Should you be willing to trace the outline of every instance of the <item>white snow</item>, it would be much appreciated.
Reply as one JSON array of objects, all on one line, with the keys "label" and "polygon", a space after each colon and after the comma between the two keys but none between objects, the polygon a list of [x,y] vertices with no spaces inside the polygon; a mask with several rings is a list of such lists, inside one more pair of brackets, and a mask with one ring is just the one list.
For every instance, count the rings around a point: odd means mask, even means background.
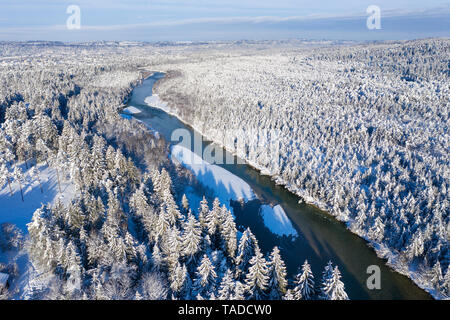
[{"label": "white snow", "polygon": [[43,189],[43,194],[41,192],[38,181],[29,181],[28,174],[22,166],[26,180],[22,185],[24,196],[24,201],[22,202],[19,184],[13,180],[11,184],[12,192],[11,197],[8,184],[0,185],[0,224],[7,222],[14,224],[27,234],[27,229],[26,224],[30,222],[33,215],[34,211],[41,207],[42,204],[53,203],[59,198],[62,203],[66,204],[75,196],[75,188],[74,184],[64,180],[60,171],[62,194],[59,194],[56,170],[45,165],[38,166],[40,177]]},{"label": "white snow", "polygon": [[162,101],[157,94],[153,94],[153,95],[146,97],[144,101],[146,104],[152,107],[158,108],[169,113],[170,111],[166,102]]},{"label": "white snow", "polygon": [[185,167],[194,172],[199,182],[215,191],[215,196],[217,196],[221,202],[225,204],[229,203],[229,200],[239,200],[248,201],[253,199],[256,197],[252,189],[245,181],[219,166],[211,164],[205,161],[199,156],[185,147],[178,145],[172,147],[171,153],[172,161],[176,160]]},{"label": "white snow", "polygon": [[124,113],[131,114],[137,114],[141,113],[141,111],[135,107],[134,106],[130,106],[124,109],[123,110]]},{"label": "white snow", "polygon": [[262,205],[260,209],[260,213],[264,221],[265,226],[270,229],[271,232],[282,237],[283,235],[287,236],[291,235],[295,237],[299,235],[292,225],[291,222],[283,209],[279,204],[273,207],[269,205]]},{"label": "white snow", "polygon": [[118,71],[114,71],[110,72],[103,73],[93,79],[92,80],[92,85],[103,88],[128,88],[134,82],[141,78],[140,72],[136,71],[132,72]]}]

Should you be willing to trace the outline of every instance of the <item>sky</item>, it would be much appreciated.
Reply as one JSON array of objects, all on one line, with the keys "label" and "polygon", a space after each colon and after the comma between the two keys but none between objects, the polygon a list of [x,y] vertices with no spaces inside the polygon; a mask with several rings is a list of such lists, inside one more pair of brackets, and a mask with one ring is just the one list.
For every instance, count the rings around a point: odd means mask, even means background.
[{"label": "sky", "polygon": [[[289,0],[145,0],[0,0],[0,40],[39,40],[74,41],[108,40],[161,41],[252,40],[310,39],[349,40],[395,40],[450,36],[450,0]],[[367,8],[373,4],[380,9],[379,20],[369,19],[373,23],[379,21],[378,28],[367,28],[367,21],[373,12],[367,13]],[[80,16],[76,15],[77,11],[67,10],[72,4],[79,8]]]}]

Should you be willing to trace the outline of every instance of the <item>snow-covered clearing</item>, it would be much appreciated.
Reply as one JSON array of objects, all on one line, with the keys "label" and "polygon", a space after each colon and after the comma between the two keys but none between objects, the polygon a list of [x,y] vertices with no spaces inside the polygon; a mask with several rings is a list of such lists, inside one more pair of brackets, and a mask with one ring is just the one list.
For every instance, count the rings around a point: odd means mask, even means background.
[{"label": "snow-covered clearing", "polygon": [[61,194],[59,193],[58,186],[57,174],[56,170],[45,165],[38,165],[43,192],[42,194],[38,181],[32,181],[29,179],[31,167],[27,172],[23,165],[24,176],[27,177],[22,184],[24,201],[22,201],[21,196],[20,187],[17,181],[12,181],[11,185],[12,193],[11,197],[9,187],[7,183],[0,187],[0,224],[7,222],[14,224],[25,233],[27,232],[26,224],[30,222],[35,210],[41,207],[42,204],[48,203],[52,203],[59,198],[65,204],[69,202],[75,195],[75,188],[74,184],[64,180],[60,172],[61,184]]},{"label": "snow-covered clearing", "polygon": [[283,208],[279,204],[273,207],[269,205],[262,205],[260,209],[260,213],[263,219],[265,226],[273,233],[280,236],[293,236],[295,237],[299,235],[292,225]]},{"label": "snow-covered clearing", "polygon": [[226,170],[216,165],[211,164],[203,160],[202,158],[183,146],[177,145],[172,147],[171,154],[172,161],[178,161],[180,164],[194,172],[199,182],[208,187],[212,188],[219,199],[222,203],[228,204],[230,200],[240,200],[247,201],[257,198],[249,185],[245,181]]}]

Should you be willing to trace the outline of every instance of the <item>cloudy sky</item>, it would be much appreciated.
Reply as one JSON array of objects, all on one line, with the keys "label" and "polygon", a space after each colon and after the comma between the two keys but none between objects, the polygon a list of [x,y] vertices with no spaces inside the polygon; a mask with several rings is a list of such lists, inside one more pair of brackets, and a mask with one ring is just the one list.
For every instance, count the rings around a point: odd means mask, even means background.
[{"label": "cloudy sky", "polygon": [[[430,37],[450,37],[450,1],[432,0],[274,0],[133,0],[0,0],[0,40],[49,40],[72,41],[101,40],[180,41],[301,38],[314,39],[367,40],[408,39]],[[369,15],[365,10],[371,5],[377,5],[381,10],[381,29],[369,30],[365,24]],[[71,5],[77,5],[80,9],[80,29],[67,29],[67,22],[69,15],[66,9]]]}]

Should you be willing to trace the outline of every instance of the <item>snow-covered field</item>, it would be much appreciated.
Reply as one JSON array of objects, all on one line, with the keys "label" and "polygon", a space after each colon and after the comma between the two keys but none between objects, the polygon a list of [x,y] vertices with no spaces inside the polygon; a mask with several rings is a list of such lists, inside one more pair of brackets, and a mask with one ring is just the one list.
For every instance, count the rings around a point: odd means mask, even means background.
[{"label": "snow-covered field", "polygon": [[[58,183],[56,170],[45,165],[38,165],[43,193],[41,193],[40,185],[38,181],[27,178],[22,185],[24,201],[22,201],[20,187],[16,181],[12,181],[11,185],[12,193],[11,197],[9,187],[7,183],[0,187],[0,224],[6,222],[14,224],[25,233],[27,232],[26,224],[30,222],[35,210],[41,207],[42,204],[53,203],[58,199],[65,205],[75,196],[75,186],[68,181],[61,180],[61,193],[59,193]],[[24,170],[24,176],[29,178],[31,169],[27,171],[24,165],[20,165]]]},{"label": "snow-covered field", "polygon": [[172,159],[194,172],[199,182],[205,186],[211,188],[219,199],[221,203],[228,204],[230,200],[239,200],[248,201],[253,199],[256,197],[252,189],[245,181],[219,166],[211,164],[205,161],[199,156],[185,147],[178,145],[174,145],[171,150],[171,155]]},{"label": "snow-covered field", "polygon": [[293,236],[295,237],[299,235],[292,225],[288,217],[282,207],[283,206],[277,205],[273,206],[267,205],[262,205],[260,209],[260,213],[263,219],[265,226],[270,229],[271,232],[277,235],[282,236]]}]

